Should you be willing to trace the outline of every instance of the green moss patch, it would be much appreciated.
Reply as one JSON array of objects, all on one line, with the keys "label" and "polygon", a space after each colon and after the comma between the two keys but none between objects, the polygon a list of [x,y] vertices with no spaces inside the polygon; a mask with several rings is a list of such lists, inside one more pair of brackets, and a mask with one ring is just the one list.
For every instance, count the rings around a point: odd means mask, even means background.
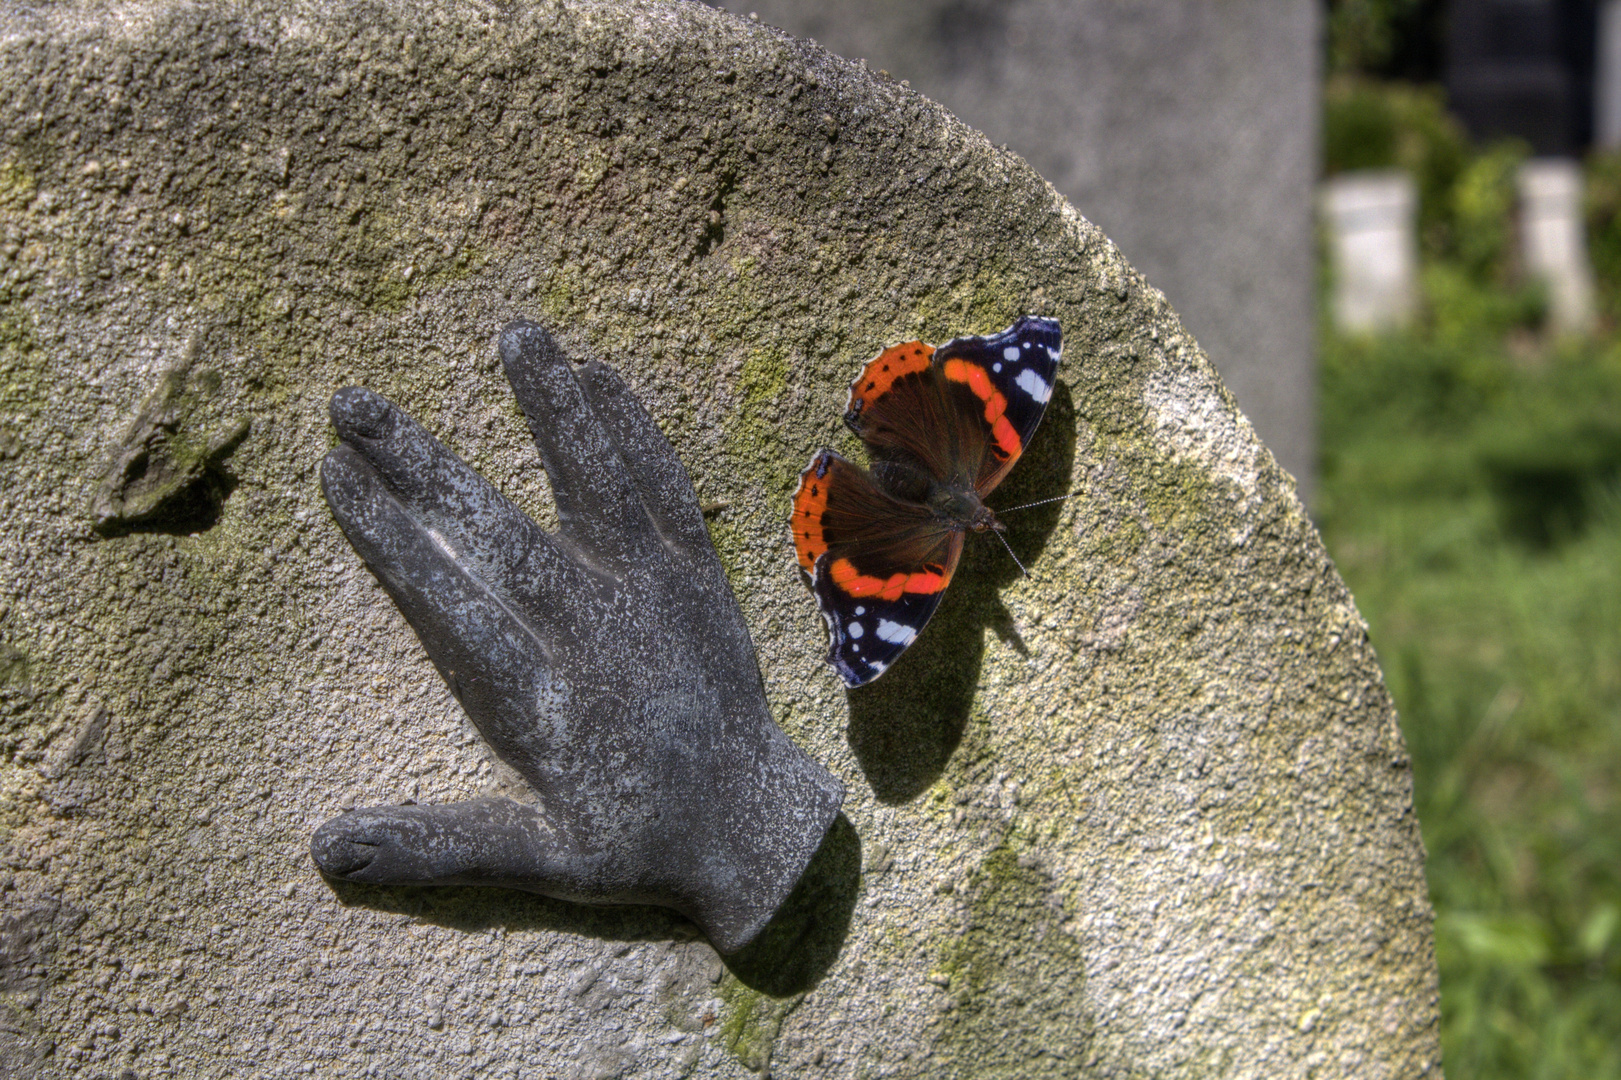
[{"label": "green moss patch", "polygon": [[950,1001],[940,1023],[943,1076],[986,1078],[1075,1077],[1084,1062],[1093,1024],[1082,1008],[1085,975],[1081,947],[1063,927],[1064,913],[1051,876],[1028,858],[1022,858],[1011,840],[989,852],[969,877],[964,890],[966,909],[962,932],[944,949],[938,969]]}]

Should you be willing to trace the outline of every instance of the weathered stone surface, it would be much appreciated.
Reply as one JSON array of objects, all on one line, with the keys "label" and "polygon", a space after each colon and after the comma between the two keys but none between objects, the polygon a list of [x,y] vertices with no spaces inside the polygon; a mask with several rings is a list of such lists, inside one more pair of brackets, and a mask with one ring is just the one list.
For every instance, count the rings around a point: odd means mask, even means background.
[{"label": "weathered stone surface", "polygon": [[[0,21],[0,722],[0,1062],[42,1075],[327,1076],[824,1076],[1413,1076],[1436,1071],[1436,982],[1410,770],[1364,627],[1292,491],[1162,297],[1033,172],[912,91],[779,34],[695,4],[567,1],[533,6],[267,3],[11,6]],[[813,894],[803,941],[726,966],[680,919],[653,909],[590,909],[508,892],[330,889],[312,872],[309,832],[345,805],[466,798],[501,780],[400,617],[342,539],[316,489],[330,391],[362,382],[407,407],[491,480],[544,520],[548,494],[493,349],[499,327],[519,313],[545,320],[625,373],[690,466],[751,629],[777,722],[850,787],[834,855],[864,871],[847,933],[819,923]],[[996,546],[975,544],[927,634],[883,680],[847,696],[821,660],[825,632],[795,572],[785,521],[795,474],[820,444],[855,450],[838,420],[849,378],[883,343],[998,329],[1028,310],[1064,321],[1063,381],[1031,451],[998,493],[1000,506],[1079,489],[1079,498],[1011,516],[1011,543],[1037,576],[1024,581]],[[170,436],[200,447],[249,417],[216,518],[193,534],[142,526],[105,538],[91,528],[96,492],[139,412],[179,364],[209,387]]]}]

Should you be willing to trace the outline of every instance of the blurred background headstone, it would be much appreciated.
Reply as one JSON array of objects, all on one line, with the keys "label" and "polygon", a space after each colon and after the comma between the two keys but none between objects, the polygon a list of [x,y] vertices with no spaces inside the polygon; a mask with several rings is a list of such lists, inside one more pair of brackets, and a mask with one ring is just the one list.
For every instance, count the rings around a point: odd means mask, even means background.
[{"label": "blurred background headstone", "polygon": [[1208,354],[1269,449],[1308,495],[1315,471],[1315,409],[1313,185],[1317,172],[1321,10],[1316,0],[1161,0],[1147,5],[1139,0],[744,0],[743,12],[905,81],[1027,160],[1105,233],[1170,301]]},{"label": "blurred background headstone", "polygon": [[1621,147],[1621,0],[1603,0],[1600,6],[1596,26],[1596,39],[1594,85],[1594,143],[1601,148],[1610,149]]},{"label": "blurred background headstone", "polygon": [[1586,247],[1582,171],[1579,162],[1569,158],[1538,158],[1525,163],[1518,173],[1521,248],[1527,273],[1545,284],[1548,291],[1550,328],[1559,333],[1584,332],[1592,328],[1595,315],[1594,285]]},{"label": "blurred background headstone", "polygon": [[1417,297],[1417,261],[1416,238],[1417,191],[1411,175],[1398,170],[1350,172],[1327,180],[1324,186],[1324,213],[1328,226],[1333,268],[1332,308],[1336,326],[1344,332],[1365,333],[1394,329],[1409,324],[1415,312]]},{"label": "blurred background headstone", "polygon": [[1448,6],[1447,89],[1452,109],[1478,142],[1510,136],[1527,142],[1537,156],[1575,156],[1586,146],[1592,134],[1594,43],[1596,7],[1592,0],[1453,0]]}]

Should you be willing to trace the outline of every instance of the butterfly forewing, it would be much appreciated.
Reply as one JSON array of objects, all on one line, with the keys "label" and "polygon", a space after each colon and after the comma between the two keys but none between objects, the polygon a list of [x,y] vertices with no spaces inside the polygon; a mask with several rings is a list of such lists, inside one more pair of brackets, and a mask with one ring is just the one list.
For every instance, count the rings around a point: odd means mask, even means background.
[{"label": "butterfly forewing", "polygon": [[966,389],[978,406],[976,418],[985,434],[986,451],[978,460],[973,484],[982,497],[998,485],[1017,460],[1037,429],[1052,392],[1061,353],[1061,332],[1057,321],[1026,315],[1004,332],[993,336],[959,338],[937,348],[932,363],[950,385]]},{"label": "butterfly forewing", "polygon": [[[812,573],[811,584],[829,631],[830,641],[827,659],[848,686],[857,687],[879,676],[915,640],[938,606],[944,589],[923,593],[901,592],[893,599],[870,597],[851,599],[828,570],[831,561],[826,555]],[[953,564],[961,546],[961,534],[955,534]]]}]

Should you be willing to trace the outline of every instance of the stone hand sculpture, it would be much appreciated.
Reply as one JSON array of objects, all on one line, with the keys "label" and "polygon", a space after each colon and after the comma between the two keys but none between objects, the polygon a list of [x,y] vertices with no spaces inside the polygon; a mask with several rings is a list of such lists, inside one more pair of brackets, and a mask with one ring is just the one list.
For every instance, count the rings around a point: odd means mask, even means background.
[{"label": "stone hand sculpture", "polygon": [[519,320],[500,336],[500,357],[551,480],[560,527],[547,533],[413,420],[375,392],[349,387],[333,396],[330,415],[342,441],[323,461],[323,491],[340,526],[411,624],[436,667],[488,744],[533,787],[535,805],[494,797],[447,805],[409,805],[358,809],[322,824],[312,839],[313,860],[329,877],[367,883],[498,885],[586,903],[646,903],[672,907],[693,919],[723,954],[752,941],[792,890],[839,810],[842,783],[791,743],[769,714],[750,637],[705,529],[690,480],[671,446],[615,373],[599,362],[574,366],[542,327]]}]

